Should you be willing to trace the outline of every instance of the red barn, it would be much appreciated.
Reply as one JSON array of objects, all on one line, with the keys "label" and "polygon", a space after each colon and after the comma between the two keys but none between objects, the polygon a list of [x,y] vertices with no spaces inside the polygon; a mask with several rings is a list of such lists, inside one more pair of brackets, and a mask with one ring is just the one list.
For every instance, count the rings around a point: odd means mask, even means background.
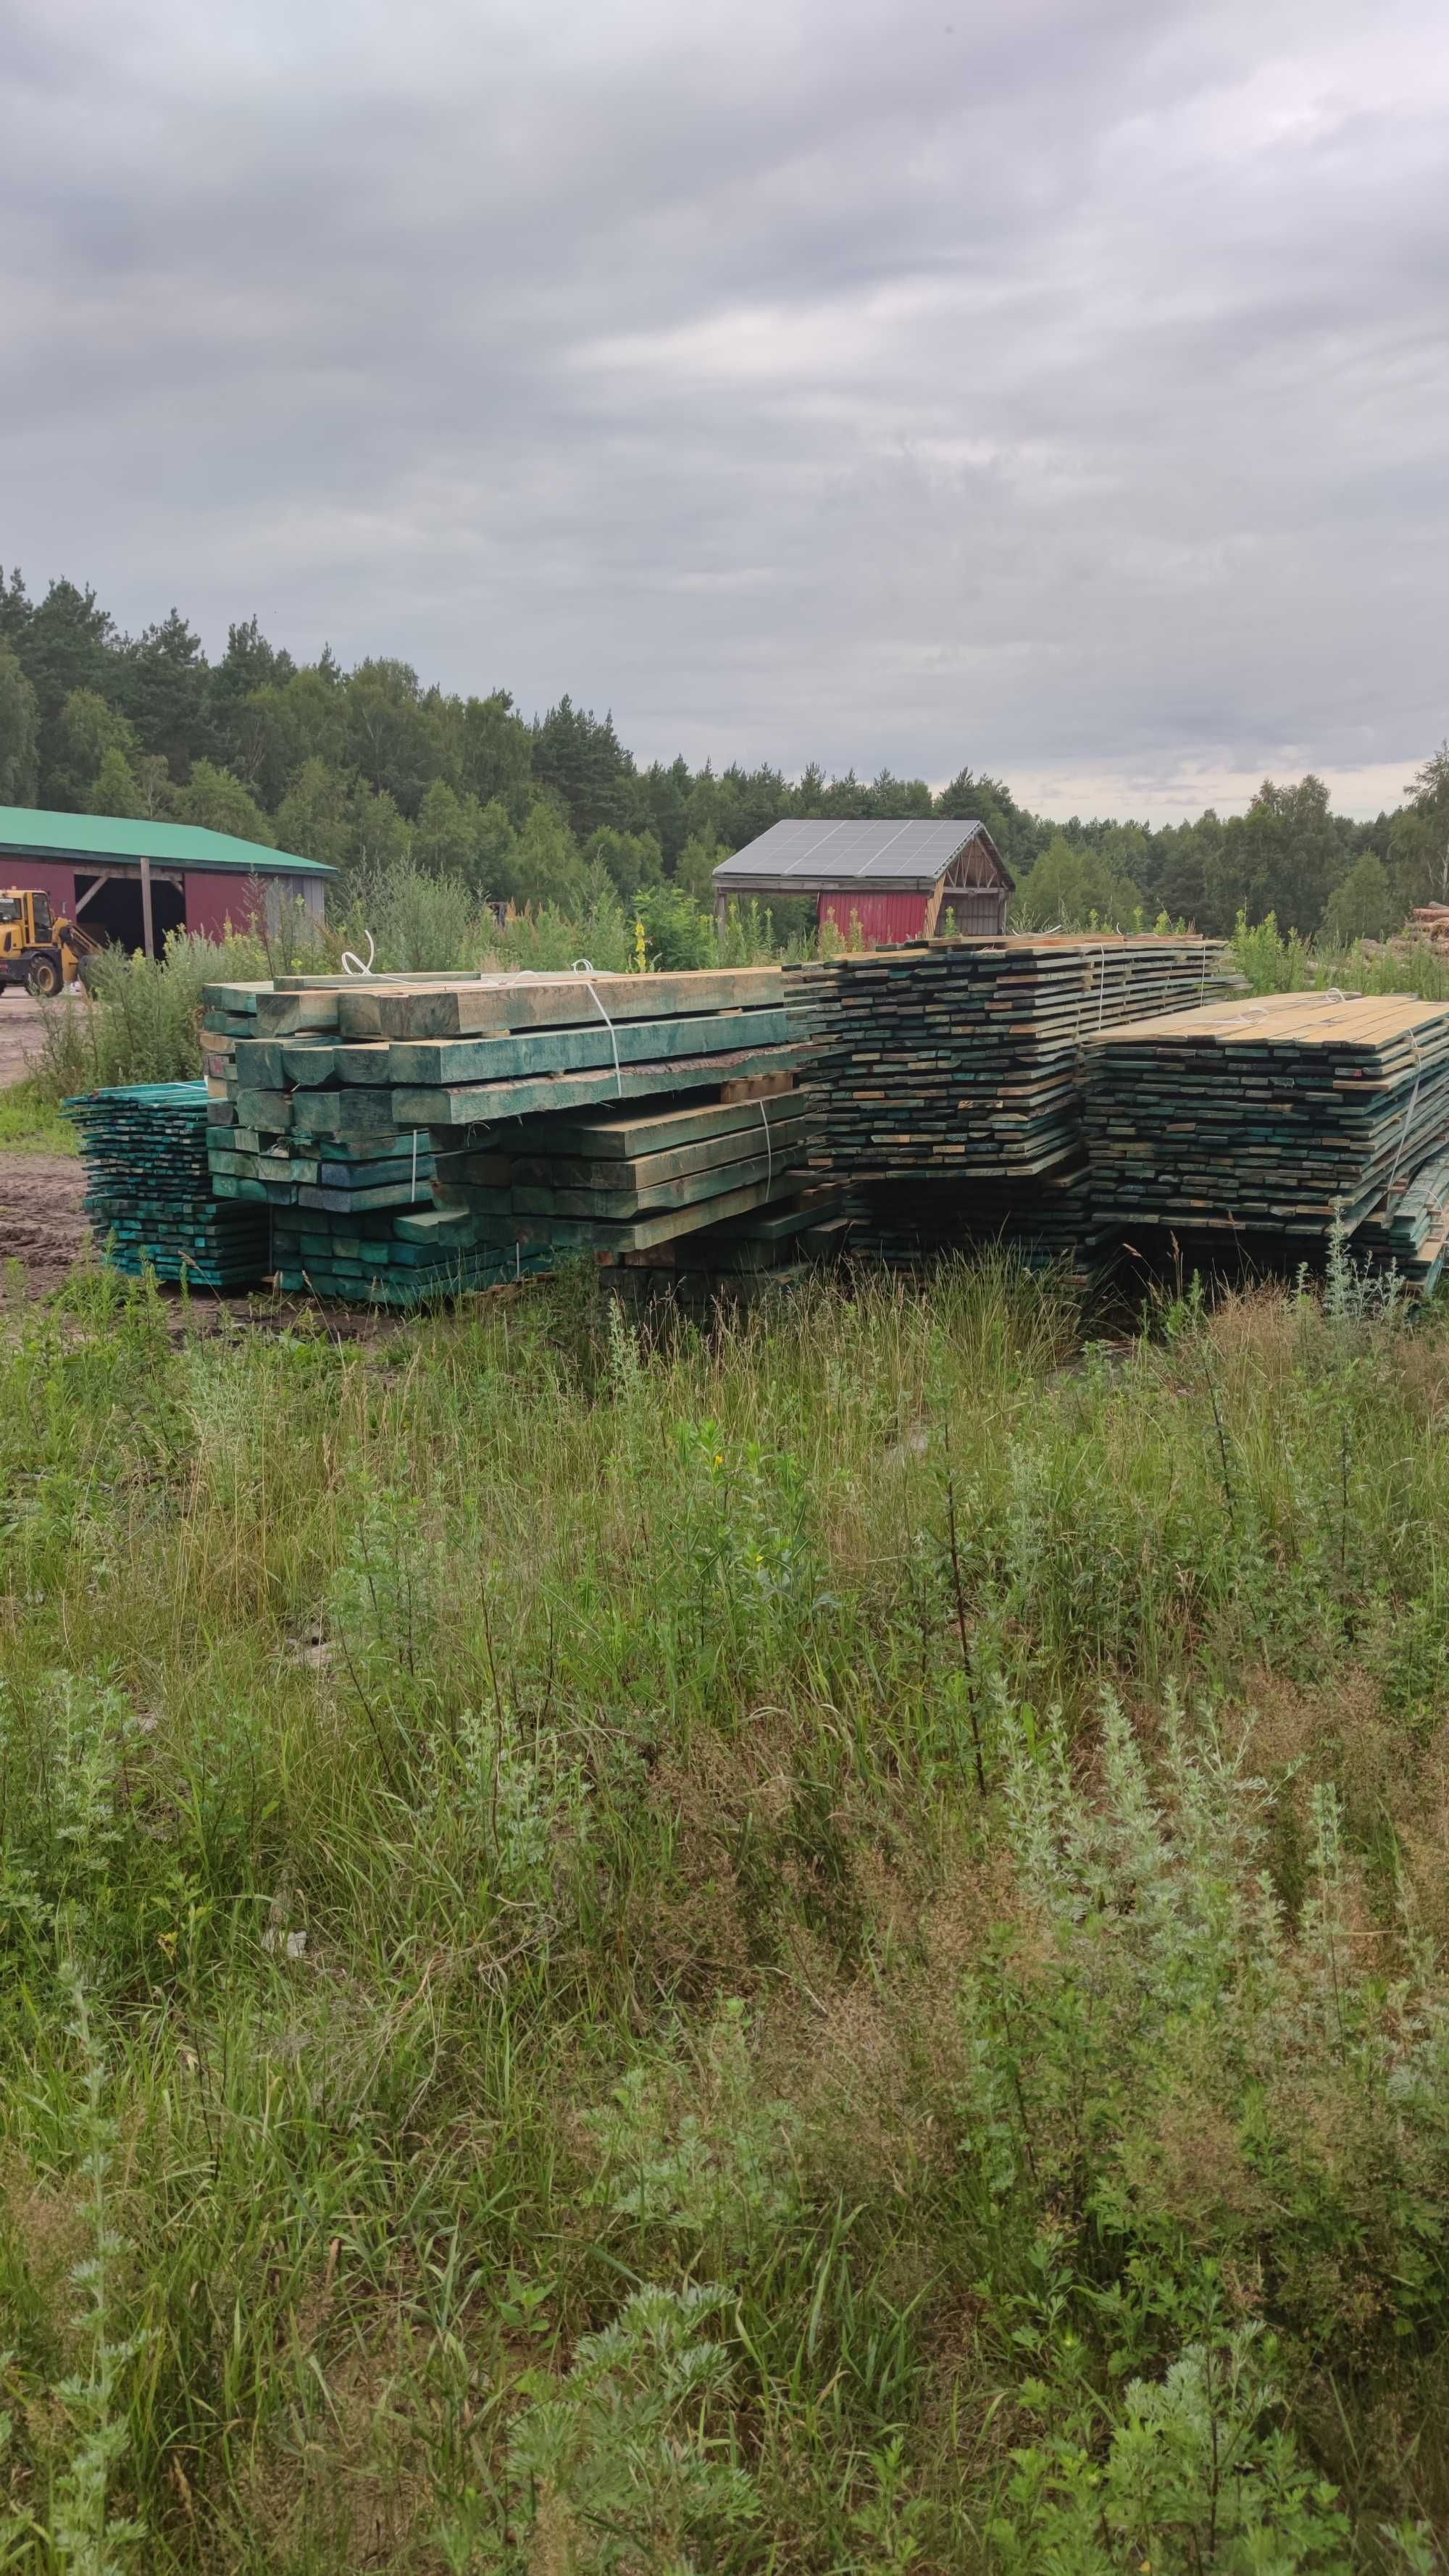
[{"label": "red barn", "polygon": [[730,902],[753,898],[814,896],[820,923],[832,922],[847,940],[855,933],[869,945],[895,945],[951,932],[1001,934],[1014,882],[984,825],[974,820],[821,821],[781,821],[713,870],[717,918],[724,924]]},{"label": "red barn", "polygon": [[161,821],[72,814],[0,805],[0,891],[12,887],[45,891],[54,910],[106,934],[113,944],[139,951],[145,943],[145,891],[149,891],[154,952],[161,953],[167,933],[181,928],[219,938],[228,925],[240,930],[261,922],[276,928],[284,906],[298,899],[318,922],[323,918],[324,886],[334,870],[313,861],[207,829]]}]

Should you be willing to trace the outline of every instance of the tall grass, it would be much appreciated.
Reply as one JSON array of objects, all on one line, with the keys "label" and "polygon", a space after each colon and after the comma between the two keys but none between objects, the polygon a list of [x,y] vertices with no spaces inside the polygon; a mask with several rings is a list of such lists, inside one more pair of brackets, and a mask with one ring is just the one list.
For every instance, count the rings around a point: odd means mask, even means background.
[{"label": "tall grass", "polygon": [[[243,933],[217,942],[181,931],[168,937],[162,958],[151,960],[116,949],[103,952],[88,964],[88,991],[45,1004],[32,1084],[42,1100],[53,1104],[79,1092],[118,1083],[175,1081],[193,1078],[201,1071],[199,1039],[204,986],[216,980],[263,980],[298,963],[296,950]],[[320,962],[314,950],[302,952],[312,963]]]},{"label": "tall grass", "polygon": [[83,2508],[114,2560],[165,2570],[1014,2570],[1434,2568],[1449,2509],[1444,2330],[1449,2207],[1445,1709],[1449,1707],[1449,1329],[1287,1294],[1168,1307],[1138,1343],[1078,1348],[1073,1311],[1050,1291],[992,1264],[811,1301],[728,1336],[652,1347],[600,1326],[586,1273],[348,1346],[304,1329],[181,1334],[146,1288],[94,1275],[0,1336],[0,2258],[11,2563],[37,2571],[87,2563],[62,2536]]},{"label": "tall grass", "polygon": [[1425,938],[1406,936],[1392,945],[1360,942],[1341,948],[1319,941],[1307,941],[1295,930],[1284,936],[1271,913],[1263,923],[1251,926],[1240,915],[1232,946],[1237,965],[1255,993],[1287,992],[1337,988],[1353,993],[1417,995],[1427,1000],[1449,1000],[1449,960],[1441,946]]}]

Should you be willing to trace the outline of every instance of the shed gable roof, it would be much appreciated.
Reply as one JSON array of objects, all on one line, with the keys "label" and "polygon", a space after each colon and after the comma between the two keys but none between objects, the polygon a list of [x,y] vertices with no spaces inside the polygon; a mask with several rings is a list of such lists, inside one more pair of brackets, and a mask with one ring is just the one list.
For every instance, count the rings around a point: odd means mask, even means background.
[{"label": "shed gable roof", "polygon": [[883,819],[841,821],[794,819],[777,823],[713,870],[713,884],[720,890],[758,891],[788,885],[806,893],[867,884],[930,892],[968,848],[977,843],[996,872],[994,881],[1010,889],[1013,881],[983,824],[976,820]]}]

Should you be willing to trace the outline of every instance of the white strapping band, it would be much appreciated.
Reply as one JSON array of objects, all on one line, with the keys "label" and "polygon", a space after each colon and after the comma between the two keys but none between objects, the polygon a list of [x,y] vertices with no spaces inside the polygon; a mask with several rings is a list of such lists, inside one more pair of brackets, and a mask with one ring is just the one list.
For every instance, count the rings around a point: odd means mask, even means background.
[{"label": "white strapping band", "polygon": [[1385,1187],[1385,1196],[1391,1190],[1408,1136],[1419,1094],[1422,1075],[1422,1058],[1416,1033],[1411,1030],[1409,1034],[1414,1053],[1416,1069],[1414,1082],[1394,1160]]},{"label": "white strapping band", "polygon": [[764,1099],[760,1098],[758,1105],[765,1135],[767,1162],[767,1198],[772,1187],[773,1179],[773,1164],[772,1141],[769,1120]]},{"label": "white strapping band", "polygon": [[597,971],[590,960],[582,958],[573,961],[573,971],[584,975],[590,996],[609,1030],[613,1055],[613,1068],[615,1073],[618,1096],[622,1099],[622,1078],[614,1023],[600,997],[592,979]]}]

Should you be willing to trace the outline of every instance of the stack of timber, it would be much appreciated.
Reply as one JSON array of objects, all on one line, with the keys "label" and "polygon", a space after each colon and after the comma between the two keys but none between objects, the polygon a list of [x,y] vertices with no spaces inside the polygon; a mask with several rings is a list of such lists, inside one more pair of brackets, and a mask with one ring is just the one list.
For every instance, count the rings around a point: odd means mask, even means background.
[{"label": "stack of timber", "polygon": [[1116,1232],[1093,1211],[1089,1170],[1081,1163],[1042,1177],[1028,1187],[984,1183],[948,1186],[919,1183],[878,1184],[865,1189],[852,1234],[852,1252],[894,1270],[924,1270],[949,1257],[1001,1251],[1033,1272],[1051,1271],[1083,1294],[1099,1286],[1115,1263]]},{"label": "stack of timber", "polygon": [[788,998],[778,968],[684,974],[285,979],[270,987],[213,986],[206,997],[212,1172],[217,1196],[270,1205],[281,1285],[400,1302],[525,1276],[577,1251],[606,1260],[771,1204],[787,1193],[811,1135],[794,1085],[810,1033],[807,1015]]},{"label": "stack of timber", "polygon": [[702,1322],[783,1298],[838,1261],[850,1245],[853,1227],[849,1194],[844,1185],[814,1182],[796,1171],[787,1192],[755,1212],[714,1222],[657,1245],[627,1252],[600,1272],[603,1288],[636,1314],[651,1314],[668,1308]]},{"label": "stack of timber", "polygon": [[816,1169],[868,1182],[920,1179],[1016,1184],[1060,1171],[1081,1159],[1081,1059],[1086,1039],[1118,1022],[1215,1000],[1234,984],[1225,944],[1189,936],[975,938],[837,957],[792,970],[796,986],[818,1017],[820,1037],[811,1077],[827,1121],[824,1139],[811,1158]]},{"label": "stack of timber", "polygon": [[467,1208],[492,1242],[623,1260],[668,1248],[797,1194],[800,1168],[818,1128],[799,1089],[778,1087],[780,1076],[755,1076],[716,1086],[710,1098],[646,1103],[638,1110],[596,1110],[574,1119],[539,1116],[445,1162],[435,1189],[440,1206]]},{"label": "stack of timber", "polygon": [[1449,1005],[1399,997],[1359,998],[1315,993],[1278,995],[1117,1027],[1090,1042],[1085,1116],[1095,1215],[1117,1227],[1171,1226],[1183,1234],[1226,1229],[1302,1238],[1323,1237],[1337,1221],[1352,1230],[1371,1215],[1379,1232],[1415,1222],[1406,1209],[1408,1183],[1449,1148]]},{"label": "stack of timber", "polygon": [[289,1293],[311,1295],[333,1301],[411,1308],[437,1299],[508,1284],[549,1266],[544,1259],[519,1251],[507,1254],[480,1242],[469,1218],[419,1203],[415,1208],[342,1216],[302,1209],[279,1211],[272,1222],[274,1285]]},{"label": "stack of timber", "polygon": [[426,1141],[398,1137],[384,1088],[386,1048],[340,1044],[344,979],[295,979],[285,986],[214,986],[205,992],[202,1042],[208,1080],[211,1169],[217,1197],[340,1217],[425,1203],[432,1162]]},{"label": "stack of timber", "polygon": [[267,1224],[256,1210],[219,1205],[213,1195],[208,1163],[207,1084],[196,1082],[111,1087],[67,1101],[64,1112],[78,1128],[87,1184],[84,1206],[109,1265],[135,1276],[150,1268],[158,1278],[217,1288],[243,1287],[261,1279],[268,1267]]},{"label": "stack of timber", "polygon": [[1439,1283],[1449,1251],[1449,1148],[1448,1144],[1409,1175],[1398,1174],[1380,1200],[1355,1231],[1352,1243],[1354,1256],[1372,1270],[1395,1273],[1407,1290],[1426,1295]]}]

